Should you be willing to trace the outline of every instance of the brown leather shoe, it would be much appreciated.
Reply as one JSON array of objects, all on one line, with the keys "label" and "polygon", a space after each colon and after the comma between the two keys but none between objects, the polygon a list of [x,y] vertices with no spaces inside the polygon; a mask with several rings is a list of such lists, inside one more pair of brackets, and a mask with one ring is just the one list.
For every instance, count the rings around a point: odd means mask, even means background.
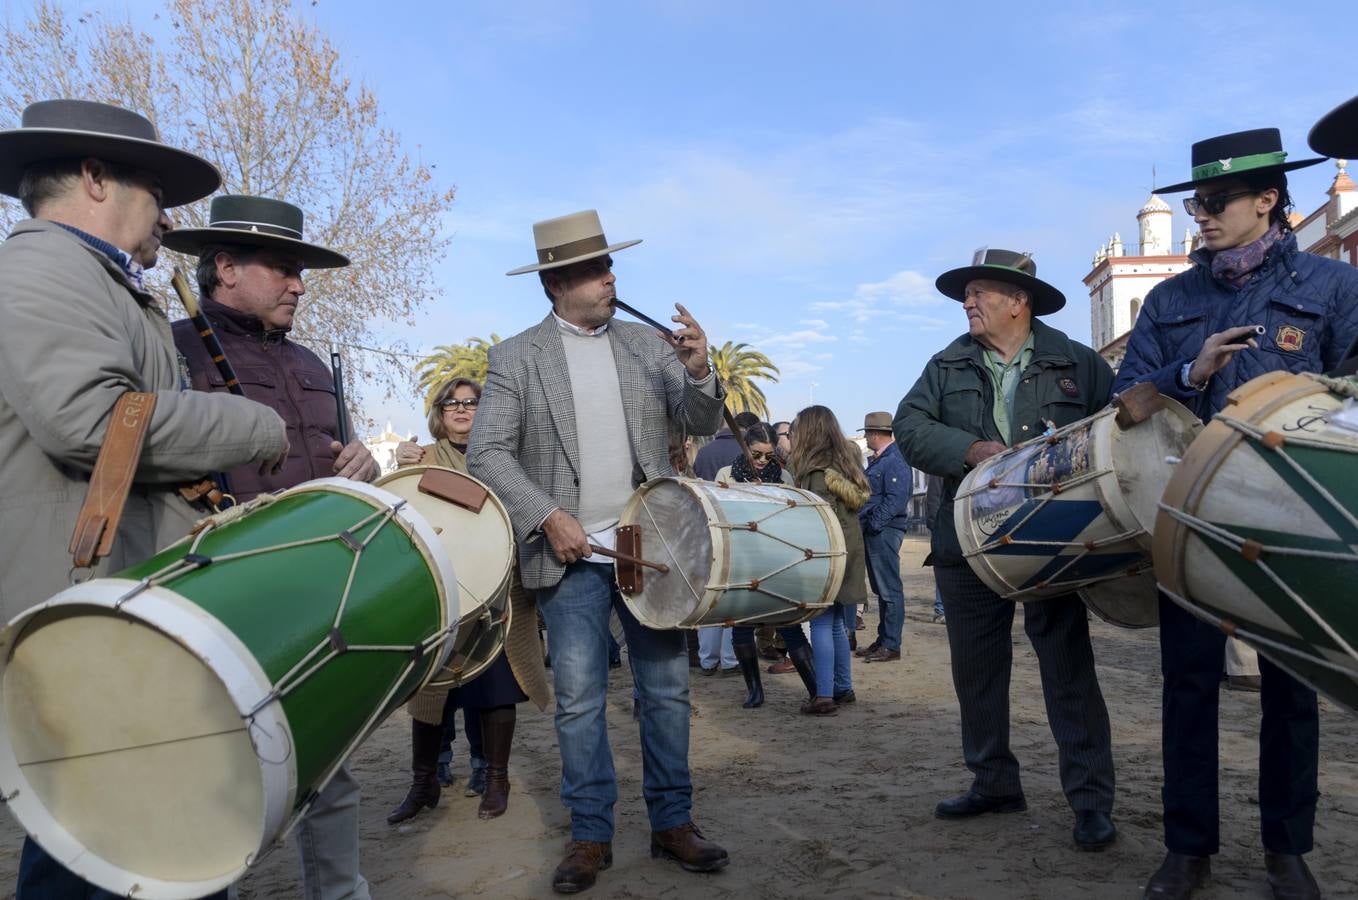
[{"label": "brown leather shoe", "polygon": [[900,660],[901,654],[899,650],[890,650],[884,647],[880,647],[870,653],[866,654],[863,658],[866,663],[889,661],[896,661]]},{"label": "brown leather shoe", "polygon": [[770,674],[786,674],[796,671],[795,665],[790,658],[785,658],[776,663],[767,667],[766,671]]},{"label": "brown leather shoe", "polygon": [[816,716],[832,716],[837,714],[838,708],[832,697],[817,696],[804,701],[800,707],[801,713]]},{"label": "brown leather shoe", "polygon": [[553,890],[559,893],[574,893],[587,889],[595,883],[598,872],[609,868],[612,863],[611,842],[597,842],[572,840],[568,846],[567,853],[557,867],[553,875]]},{"label": "brown leather shoe", "polygon": [[881,642],[877,639],[867,646],[855,650],[854,655],[858,657],[865,657],[881,648]]},{"label": "brown leather shoe", "polygon": [[1261,692],[1262,678],[1258,675],[1229,675],[1227,685],[1229,690],[1252,692]]},{"label": "brown leather shoe", "polygon": [[695,872],[712,872],[724,867],[730,862],[727,851],[715,843],[705,839],[694,823],[690,822],[667,830],[652,833],[651,854],[652,858],[663,857],[677,861],[684,870]]}]

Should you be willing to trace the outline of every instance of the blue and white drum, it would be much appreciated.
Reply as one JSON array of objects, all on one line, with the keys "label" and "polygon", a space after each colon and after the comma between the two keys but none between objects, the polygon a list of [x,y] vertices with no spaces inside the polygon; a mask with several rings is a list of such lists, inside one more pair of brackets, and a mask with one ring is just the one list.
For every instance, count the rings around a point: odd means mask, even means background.
[{"label": "blue and white drum", "polygon": [[711,625],[754,624],[793,624],[809,620],[833,603],[844,578],[847,554],[842,530],[830,504],[813,493],[786,485],[733,483],[724,484],[684,478],[661,478],[643,484],[627,503],[619,523],[639,532],[641,557],[670,567],[667,573],[644,569],[641,588],[623,596],[640,623],[656,629],[694,628]]},{"label": "blue and white drum", "polygon": [[1117,408],[1111,407],[983,461],[960,484],[954,508],[955,525],[964,554],[979,578],[998,594],[1016,600],[1033,600],[1077,591],[1094,612],[1114,624],[1138,628],[1157,624],[1156,599],[1150,556],[1151,536],[1161,496],[1173,470],[1172,462],[1181,456],[1202,427],[1197,418],[1179,403],[1162,397],[1162,408],[1139,423],[1119,425]]}]

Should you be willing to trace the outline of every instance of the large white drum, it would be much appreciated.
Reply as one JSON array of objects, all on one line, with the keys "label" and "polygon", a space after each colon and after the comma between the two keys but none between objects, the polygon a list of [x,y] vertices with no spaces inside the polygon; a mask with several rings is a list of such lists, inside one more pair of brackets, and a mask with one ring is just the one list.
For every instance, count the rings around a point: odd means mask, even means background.
[{"label": "large white drum", "polygon": [[641,623],[656,629],[693,628],[710,625],[793,624],[809,620],[833,603],[844,578],[846,559],[845,540],[832,507],[814,493],[786,485],[736,483],[722,484],[695,479],[661,478],[643,484],[627,503],[620,520],[620,531],[631,527],[639,536],[641,557],[669,566],[667,574],[643,569],[640,589],[623,591],[627,604]]},{"label": "large white drum", "polygon": [[1156,623],[1156,597],[1150,573],[1151,532],[1161,495],[1172,472],[1172,461],[1182,455],[1202,426],[1194,415],[1172,399],[1156,397],[1157,410],[1144,417],[1129,416],[1114,406],[983,461],[960,484],[954,508],[955,524],[963,552],[978,577],[1000,595],[1020,601],[1078,592],[1103,619],[1134,628]]},{"label": "large white drum", "polygon": [[444,467],[421,465],[402,468],[379,479],[375,484],[404,499],[433,526],[458,573],[459,622],[448,665],[431,680],[430,687],[459,687],[483,672],[503,650],[512,615],[509,592],[515,549],[511,524],[506,508],[484,483],[467,474]]}]

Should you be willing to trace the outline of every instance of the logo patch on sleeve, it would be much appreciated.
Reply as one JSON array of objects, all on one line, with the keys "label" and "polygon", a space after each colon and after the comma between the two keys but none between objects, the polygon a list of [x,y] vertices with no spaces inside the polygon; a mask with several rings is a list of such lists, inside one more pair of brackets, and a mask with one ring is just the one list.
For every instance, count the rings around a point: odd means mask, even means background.
[{"label": "logo patch on sleeve", "polygon": [[1074,398],[1079,396],[1079,391],[1074,379],[1068,377],[1060,379],[1058,384],[1059,388],[1066,396]]},{"label": "logo patch on sleeve", "polygon": [[1274,340],[1277,347],[1282,350],[1292,352],[1301,350],[1306,335],[1305,331],[1291,324],[1280,325],[1275,334]]}]

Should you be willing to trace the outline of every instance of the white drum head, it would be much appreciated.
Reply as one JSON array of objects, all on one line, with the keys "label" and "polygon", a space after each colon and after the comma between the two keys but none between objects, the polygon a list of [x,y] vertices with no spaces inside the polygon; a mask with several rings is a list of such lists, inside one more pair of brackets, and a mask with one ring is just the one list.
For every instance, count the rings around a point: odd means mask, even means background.
[{"label": "white drum head", "polygon": [[[478,513],[443,499],[420,491],[418,487],[421,476],[434,466],[413,466],[400,469],[374,482],[377,486],[404,499],[433,526],[441,543],[452,560],[458,583],[459,621],[475,613],[501,591],[507,590],[514,551],[513,535],[508,515],[498,498],[487,488],[487,498]],[[444,468],[445,472],[485,488],[484,484],[471,476]]]},{"label": "white drum head", "polygon": [[128,604],[167,615],[156,625],[110,607],[132,582],[111,580],[75,587],[17,620],[3,632],[3,716],[0,720],[0,778],[16,817],[50,854],[83,878],[121,895],[138,885],[135,897],[192,898],[217,890],[239,877],[292,801],[288,779],[271,766],[261,767],[261,753],[286,754],[291,741],[284,722],[264,723],[280,742],[257,750],[241,711],[242,699],[268,689],[244,647],[232,648],[233,636],[202,625],[203,614],[170,592],[155,588]]},{"label": "white drum head", "polygon": [[[676,628],[690,624],[700,613],[714,561],[709,515],[695,491],[678,479],[659,479],[642,486],[629,502],[622,518],[624,523],[635,525],[640,532],[643,558],[669,565],[669,572],[664,574],[648,568],[642,570],[642,590],[628,596],[629,607],[642,623],[654,628]],[[729,542],[720,547],[722,552],[730,553]]]}]

